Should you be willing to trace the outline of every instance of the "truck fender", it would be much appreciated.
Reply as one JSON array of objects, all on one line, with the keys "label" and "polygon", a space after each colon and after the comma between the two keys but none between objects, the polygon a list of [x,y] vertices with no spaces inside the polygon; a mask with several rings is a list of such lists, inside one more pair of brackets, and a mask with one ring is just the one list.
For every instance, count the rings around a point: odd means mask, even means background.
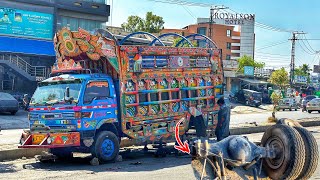
[{"label": "truck fender", "polygon": [[119,135],[117,127],[115,124],[116,123],[110,123],[101,121],[103,122],[101,123],[102,122],[98,123],[98,125],[96,127],[95,137],[99,132],[104,131],[110,131],[114,133],[118,138],[120,138]]}]

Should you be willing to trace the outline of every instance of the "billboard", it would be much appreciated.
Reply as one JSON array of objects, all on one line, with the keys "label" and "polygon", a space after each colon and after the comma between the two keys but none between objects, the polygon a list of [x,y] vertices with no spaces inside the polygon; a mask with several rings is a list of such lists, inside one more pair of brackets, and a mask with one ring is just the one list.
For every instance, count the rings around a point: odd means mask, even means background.
[{"label": "billboard", "polygon": [[53,19],[54,19],[52,14],[42,13],[38,12],[28,11],[18,9],[3,7],[0,6],[0,35],[18,36],[23,37],[32,38],[45,39],[52,40],[53,32]]},{"label": "billboard", "polygon": [[244,66],[244,75],[253,76],[254,74],[254,67],[252,66]]}]

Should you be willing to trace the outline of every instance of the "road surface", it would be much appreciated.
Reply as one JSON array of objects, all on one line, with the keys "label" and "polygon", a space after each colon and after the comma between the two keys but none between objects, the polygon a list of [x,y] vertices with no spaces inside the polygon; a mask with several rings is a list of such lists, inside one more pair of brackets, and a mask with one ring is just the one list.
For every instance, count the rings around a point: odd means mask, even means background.
[{"label": "road surface", "polygon": [[[191,165],[191,158],[188,156],[177,157],[171,156],[164,158],[153,158],[151,155],[141,156],[132,155],[132,158],[124,158],[124,161],[115,163],[99,165],[100,166],[93,166],[89,165],[89,159],[83,158],[78,158],[68,161],[44,164],[37,162],[33,159],[9,161],[0,163],[0,179],[26,179],[30,180],[35,179],[61,179],[65,180],[72,179],[80,179],[93,180],[100,179],[121,180],[123,179],[128,180],[132,179],[133,180],[137,179],[141,180],[164,179],[176,179],[191,180],[199,178],[199,173]],[[320,127],[313,127],[307,129],[313,132],[313,134],[317,140],[318,146],[320,149]],[[257,134],[251,134],[247,135],[250,140],[259,142],[263,134],[258,132]],[[320,179],[320,163],[316,172],[311,179]]]},{"label": "road surface", "polygon": [[[271,115],[270,107],[268,110],[259,108],[255,108],[244,106],[237,106],[236,108],[232,110],[231,119],[230,123],[233,124],[239,124],[249,122],[247,123],[255,122],[259,124],[259,123],[263,123],[267,121],[268,117],[270,117]],[[29,123],[27,117],[27,112],[23,111],[19,111],[16,115],[4,114],[0,114],[0,125],[1,129],[26,129],[29,127]],[[301,119],[306,118],[319,117],[320,113],[314,112],[310,114],[306,112],[302,112],[298,110],[299,111],[281,111],[276,113],[276,117],[279,118]]]}]

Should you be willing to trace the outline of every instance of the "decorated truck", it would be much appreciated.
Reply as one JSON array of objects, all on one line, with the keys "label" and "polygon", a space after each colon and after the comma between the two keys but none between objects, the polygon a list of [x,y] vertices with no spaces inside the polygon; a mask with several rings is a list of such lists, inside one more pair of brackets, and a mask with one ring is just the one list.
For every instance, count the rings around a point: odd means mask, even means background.
[{"label": "decorated truck", "polygon": [[[175,127],[179,120],[183,120],[179,127],[180,136],[189,130],[191,126],[189,108],[194,107],[201,111],[208,130],[214,130],[215,123],[219,107],[216,103],[217,99],[223,96],[223,75],[221,59],[221,52],[209,38],[199,34],[191,35],[184,37],[177,34],[165,34],[158,38],[151,34],[143,32],[155,39],[148,45],[123,45],[125,41],[133,37],[136,33],[130,34],[120,42],[110,33],[104,30],[100,30],[90,33],[82,29],[73,32],[65,28],[55,34],[54,42],[57,60],[53,67],[50,78],[40,82],[30,102],[30,111],[28,116],[30,121],[30,129],[22,135],[20,148],[49,148],[51,153],[59,157],[69,156],[73,152],[83,152],[90,153],[102,162],[114,160],[118,155],[122,138],[130,139],[133,144],[145,144],[159,142],[168,142],[175,139]],[[165,46],[161,38],[167,35],[178,35],[181,39],[177,46],[190,43],[190,47],[179,47]],[[207,48],[192,47],[191,39],[207,42]]]}]

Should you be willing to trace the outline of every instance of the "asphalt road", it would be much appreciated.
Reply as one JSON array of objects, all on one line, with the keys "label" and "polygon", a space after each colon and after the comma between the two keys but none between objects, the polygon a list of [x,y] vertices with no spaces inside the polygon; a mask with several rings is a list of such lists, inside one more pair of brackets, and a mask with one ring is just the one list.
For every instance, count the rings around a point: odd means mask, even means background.
[{"label": "asphalt road", "polygon": [[[272,112],[265,111],[265,112],[256,113],[240,114],[232,114],[231,117],[230,124],[234,124],[249,123],[255,122],[259,124],[259,123],[263,123],[267,122],[268,117],[271,117],[272,113]],[[278,111],[280,112],[276,112],[276,118],[280,119],[281,118],[287,118],[297,120],[307,118],[311,118],[320,117],[320,113],[316,112],[313,112],[310,114],[306,112],[296,111]]]},{"label": "asphalt road", "polygon": [[[131,157],[124,158],[124,161],[115,163],[99,165],[100,166],[93,166],[89,165],[89,159],[83,158],[76,158],[70,161],[57,162],[53,163],[43,163],[37,162],[33,159],[9,161],[0,163],[0,179],[57,179],[61,179],[65,180],[70,179],[102,179],[119,180],[126,179],[124,180],[133,179],[145,180],[160,179],[182,179],[184,180],[199,179],[199,173],[194,166],[191,165],[191,159],[189,156],[175,157],[171,155],[165,158],[155,158],[150,155],[140,156],[131,153]],[[309,129],[317,139],[318,146],[320,149],[320,127],[307,128]],[[252,141],[260,141],[263,134],[261,132],[256,134],[250,134],[246,136]],[[311,179],[320,179],[320,163],[316,172]]]},{"label": "asphalt road", "polygon": [[27,116],[27,112],[21,110],[17,112],[16,115],[12,115],[8,113],[0,113],[0,129],[19,129],[28,128],[29,124]]},{"label": "asphalt road", "polygon": [[[237,109],[232,110],[231,119],[230,123],[233,124],[250,123],[254,122],[259,123],[257,124],[267,122],[268,117],[272,116],[271,115],[271,111],[259,108],[255,108],[244,106],[239,106],[235,108]],[[19,111],[16,115],[4,114],[0,114],[0,126],[2,130],[7,129],[26,129],[29,127],[29,123],[27,117],[27,112],[23,111]],[[302,112],[298,110],[299,111],[280,111],[276,113],[276,117],[279,118],[288,118],[297,120],[300,119],[306,118],[319,117],[320,113],[314,112],[310,114],[306,112]]]}]

